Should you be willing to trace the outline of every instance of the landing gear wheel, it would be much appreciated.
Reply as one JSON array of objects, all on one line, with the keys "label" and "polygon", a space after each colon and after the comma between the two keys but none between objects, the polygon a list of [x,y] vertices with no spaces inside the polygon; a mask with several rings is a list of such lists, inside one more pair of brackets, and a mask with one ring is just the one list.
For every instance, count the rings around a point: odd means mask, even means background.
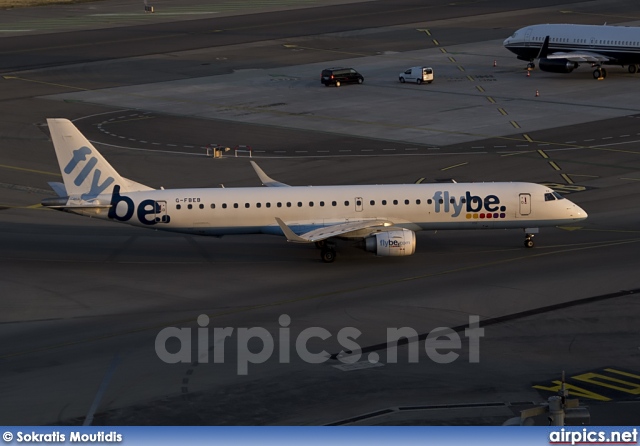
[{"label": "landing gear wheel", "polygon": [[321,252],[321,258],[323,262],[327,263],[331,263],[335,261],[336,255],[336,251],[333,249],[323,249]]},{"label": "landing gear wheel", "polygon": [[638,70],[638,66],[634,64],[632,64],[628,66],[628,70],[630,74],[635,74]]},{"label": "landing gear wheel", "polygon": [[533,236],[534,235],[528,234],[527,234],[524,242],[524,246],[527,248],[532,248],[534,247]]},{"label": "landing gear wheel", "polygon": [[603,70],[602,70],[598,68],[593,71],[593,78],[597,80],[601,78],[601,77],[604,78]]},{"label": "landing gear wheel", "polygon": [[531,62],[527,64],[527,69],[531,70],[535,69],[535,63]]}]

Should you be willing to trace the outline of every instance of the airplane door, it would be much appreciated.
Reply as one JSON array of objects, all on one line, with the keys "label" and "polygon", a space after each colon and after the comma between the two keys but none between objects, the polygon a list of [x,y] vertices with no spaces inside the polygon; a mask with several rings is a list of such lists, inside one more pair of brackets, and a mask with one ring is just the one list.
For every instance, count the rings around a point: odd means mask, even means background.
[{"label": "airplane door", "polygon": [[529,46],[530,42],[530,38],[532,33],[532,29],[530,28],[526,30],[524,37],[524,42],[525,46]]},{"label": "airplane door", "polygon": [[527,193],[521,193],[519,196],[519,212],[521,216],[525,216],[530,214],[531,212],[531,195]]},{"label": "airplane door", "polygon": [[363,210],[363,201],[362,197],[356,197],[355,200],[355,208],[356,212],[362,212]]},{"label": "airplane door", "polygon": [[156,201],[155,204],[155,220],[158,224],[160,222],[164,223],[167,223],[168,221],[167,209],[167,205],[166,201]]}]

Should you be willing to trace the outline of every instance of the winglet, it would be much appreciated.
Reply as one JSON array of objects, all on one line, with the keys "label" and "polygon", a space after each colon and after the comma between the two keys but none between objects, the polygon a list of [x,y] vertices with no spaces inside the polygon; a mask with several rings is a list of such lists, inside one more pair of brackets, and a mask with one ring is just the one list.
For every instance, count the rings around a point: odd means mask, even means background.
[{"label": "winglet", "polygon": [[269,187],[290,187],[288,184],[282,183],[275,180],[268,176],[254,161],[250,161],[251,164],[263,185]]},{"label": "winglet", "polygon": [[280,218],[276,217],[275,219],[289,242],[304,243],[312,243],[312,241],[299,236],[293,232],[293,230],[283,222]]},{"label": "winglet", "polygon": [[537,58],[538,59],[547,57],[549,45],[550,36],[546,36]]}]

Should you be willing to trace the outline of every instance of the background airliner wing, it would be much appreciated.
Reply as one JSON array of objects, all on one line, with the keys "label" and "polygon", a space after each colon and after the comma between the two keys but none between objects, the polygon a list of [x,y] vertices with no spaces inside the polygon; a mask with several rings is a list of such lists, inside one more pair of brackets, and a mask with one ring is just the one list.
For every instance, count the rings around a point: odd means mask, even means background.
[{"label": "background airliner wing", "polygon": [[545,57],[548,59],[566,59],[573,62],[591,62],[595,63],[600,62],[607,62],[611,60],[609,57],[596,53],[591,52],[579,51],[574,52],[557,52],[550,54]]},{"label": "background airliner wing", "polygon": [[367,220],[337,224],[320,228],[298,235],[287,225],[279,218],[275,218],[286,237],[288,241],[300,243],[311,243],[324,240],[332,237],[345,236],[351,233],[356,233],[367,229],[393,226],[393,223],[387,220]]}]

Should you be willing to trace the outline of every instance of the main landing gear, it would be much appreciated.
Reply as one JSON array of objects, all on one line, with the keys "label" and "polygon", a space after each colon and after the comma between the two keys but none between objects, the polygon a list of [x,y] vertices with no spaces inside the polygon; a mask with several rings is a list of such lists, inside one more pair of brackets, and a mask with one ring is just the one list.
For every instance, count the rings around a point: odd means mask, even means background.
[{"label": "main landing gear", "polygon": [[321,258],[323,262],[327,263],[331,263],[335,261],[336,255],[336,250],[331,247],[326,247],[321,250]]},{"label": "main landing gear", "polygon": [[598,80],[606,78],[607,74],[606,69],[599,66],[596,66],[595,70],[593,71],[593,75],[594,79]]},{"label": "main landing gear", "polygon": [[527,64],[527,68],[528,70],[532,70],[535,69],[535,63],[532,61]]},{"label": "main landing gear", "polygon": [[336,257],[336,252],[335,245],[326,241],[327,240],[323,240],[314,243],[316,247],[321,250],[321,258],[323,262],[327,263],[331,263],[335,261]]}]

